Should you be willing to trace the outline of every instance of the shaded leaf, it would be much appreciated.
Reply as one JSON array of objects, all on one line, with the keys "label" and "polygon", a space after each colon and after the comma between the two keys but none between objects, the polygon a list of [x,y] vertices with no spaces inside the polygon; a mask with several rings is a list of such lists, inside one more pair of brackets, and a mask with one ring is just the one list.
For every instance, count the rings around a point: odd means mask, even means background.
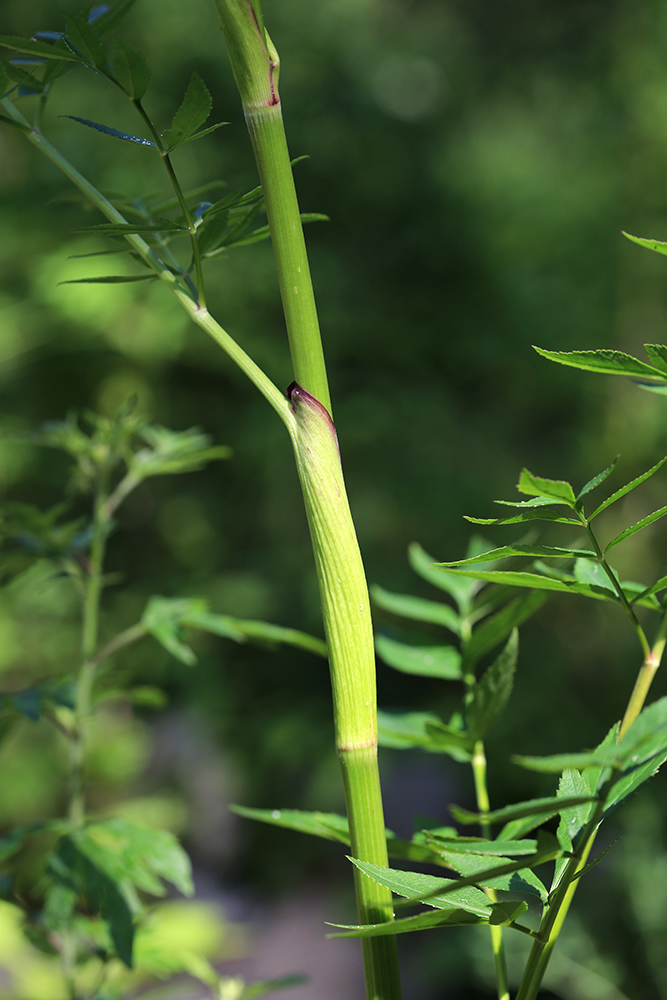
[{"label": "shaded leaf", "polygon": [[576,499],[571,484],[565,481],[553,480],[536,476],[525,468],[521,470],[519,482],[517,488],[519,492],[562,502],[570,506],[574,506]]},{"label": "shaded leaf", "polygon": [[174,117],[170,128],[165,131],[162,138],[166,148],[169,152],[196,132],[209,116],[212,106],[212,101],[209,91],[201,78],[197,73],[193,72],[182,102]]},{"label": "shaded leaf", "polygon": [[472,690],[472,697],[466,708],[466,714],[471,740],[483,739],[487,732],[504,710],[511,694],[518,655],[518,632],[515,628],[503,650]]},{"label": "shaded leaf", "polygon": [[[379,741],[381,746],[399,749],[419,748],[432,752],[449,752],[447,746],[446,731],[448,727],[444,727],[445,732],[440,732],[440,739],[438,743],[427,729],[429,725],[435,727],[444,725],[440,719],[433,713],[414,712],[406,713],[391,713],[378,710]],[[461,743],[465,741],[462,733],[452,730],[452,747],[459,747]]]},{"label": "shaded leaf", "polygon": [[141,100],[149,86],[151,75],[150,70],[144,56],[135,48],[120,41],[116,41],[114,46],[113,71],[117,81],[126,93],[134,100]]},{"label": "shaded leaf", "polygon": [[228,122],[219,122],[195,133],[182,141],[180,145],[194,141],[206,136],[212,133],[221,127],[231,124]]},{"label": "shaded leaf", "polygon": [[129,283],[158,279],[156,274],[143,274],[141,275],[114,275],[91,277],[76,279],[71,279],[58,282],[58,286],[67,284],[88,283],[114,284]]},{"label": "shaded leaf", "polygon": [[348,822],[346,817],[337,814],[285,809],[256,809],[233,804],[229,804],[230,810],[240,816],[303,833],[346,844],[350,843]]},{"label": "shaded leaf", "polygon": [[282,643],[302,648],[325,658],[327,657],[327,647],[324,641],[301,631],[255,620],[247,620],[206,612],[197,612],[184,617],[183,622],[187,627],[196,628],[241,642],[253,639],[274,645]]},{"label": "shaded leaf", "polygon": [[434,568],[435,560],[417,543],[412,543],[409,547],[408,552],[409,562],[413,570],[430,583],[448,593],[459,603],[468,599],[474,592],[477,585],[472,581],[448,574],[441,570]]},{"label": "shaded leaf", "polygon": [[174,232],[187,232],[187,230],[168,219],[161,219],[155,218],[151,223],[117,223],[101,224],[89,227],[80,227],[71,231],[77,233],[97,233],[107,235],[127,235],[149,233]]},{"label": "shaded leaf", "polygon": [[0,35],[0,45],[15,51],[50,59],[62,60],[80,63],[85,63],[84,59],[62,44],[52,45],[32,39],[27,39],[16,36]]},{"label": "shaded leaf", "polygon": [[537,841],[525,839],[521,840],[490,840],[470,838],[444,838],[433,832],[428,832],[429,842],[445,849],[452,849],[459,853],[478,855],[482,856],[489,855],[506,857],[528,855],[536,853],[537,849]]},{"label": "shaded leaf", "polygon": [[105,37],[117,28],[137,0],[120,0],[117,3],[108,5],[105,9],[101,10],[95,18],[90,21],[94,26],[94,30],[101,38]]},{"label": "shaded leaf", "polygon": [[588,520],[591,521],[603,511],[618,500],[643,483],[662,467],[667,460],[667,456],[665,456],[649,470],[636,478],[618,490],[609,497],[589,516]]},{"label": "shaded leaf", "polygon": [[308,982],[308,977],[298,974],[267,980],[259,980],[246,984],[242,994],[241,1000],[253,1000],[264,995],[294,986],[302,985]]},{"label": "shaded leaf", "polygon": [[141,619],[141,625],[173,656],[190,667],[196,663],[196,657],[192,649],[183,641],[184,633],[183,620],[189,616],[208,610],[205,600],[195,598],[177,599],[169,599],[154,595],[147,604]]},{"label": "shaded leaf", "polygon": [[0,115],[0,122],[7,125],[11,126],[25,133],[31,132],[31,127],[24,124],[4,115]]},{"label": "shaded leaf", "polygon": [[377,606],[395,615],[413,620],[427,622],[443,626],[455,634],[460,636],[460,617],[449,605],[412,596],[392,593],[375,584],[370,587],[372,599]]},{"label": "shaded leaf", "polygon": [[504,571],[472,569],[468,567],[449,571],[504,586],[514,586],[535,589],[578,594],[592,598],[612,600],[616,599],[602,588],[580,583],[573,578],[566,578],[545,575],[527,571]]},{"label": "shaded leaf", "polygon": [[[438,848],[446,862],[466,879],[486,888],[492,888],[538,896],[542,902],[546,902],[548,894],[542,882],[529,868],[525,867],[525,861],[509,862],[503,857],[477,856],[447,848]],[[539,857],[544,861],[543,853],[551,857],[561,852],[560,851],[540,852]],[[538,864],[537,852],[531,859],[532,864]]]},{"label": "shaded leaf", "polygon": [[519,626],[540,608],[546,599],[547,595],[539,591],[532,591],[513,600],[495,614],[486,619],[474,628],[471,638],[465,649],[464,656],[464,663],[473,665],[484,655],[505,639],[512,629]]},{"label": "shaded leaf", "polygon": [[461,678],[461,658],[458,650],[449,646],[414,646],[398,642],[383,635],[378,635],[375,640],[376,650],[381,659],[390,666],[404,673],[452,680]]},{"label": "shaded leaf", "polygon": [[616,593],[615,589],[607,573],[604,568],[598,561],[585,558],[578,558],[575,563],[574,570],[574,575],[579,582],[603,588],[612,592]]},{"label": "shaded leaf", "polygon": [[99,36],[88,23],[84,14],[70,13],[67,19],[67,35],[72,46],[82,54],[88,62],[104,75],[108,75],[108,69],[106,51]]}]

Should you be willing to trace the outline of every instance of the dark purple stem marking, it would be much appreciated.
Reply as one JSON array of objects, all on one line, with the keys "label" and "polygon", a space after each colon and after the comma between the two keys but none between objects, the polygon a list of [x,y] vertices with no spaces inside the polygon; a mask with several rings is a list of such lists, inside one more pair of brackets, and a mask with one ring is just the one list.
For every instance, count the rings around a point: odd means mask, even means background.
[{"label": "dark purple stem marking", "polygon": [[292,410],[296,415],[298,406],[304,403],[314,416],[317,416],[324,420],[333,437],[340,459],[340,452],[335,427],[332,419],[326,408],[315,397],[302,387],[294,380],[287,389],[286,394],[287,398],[292,405]]}]

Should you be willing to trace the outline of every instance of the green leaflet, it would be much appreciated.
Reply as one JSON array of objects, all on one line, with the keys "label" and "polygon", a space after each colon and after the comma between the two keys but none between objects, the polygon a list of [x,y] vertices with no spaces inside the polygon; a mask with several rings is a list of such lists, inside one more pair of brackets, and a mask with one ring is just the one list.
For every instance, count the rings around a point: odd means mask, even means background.
[{"label": "green leaflet", "polygon": [[658,520],[667,515],[667,505],[647,515],[643,518],[623,531],[611,540],[605,547],[605,553],[634,534]]},{"label": "green leaflet", "polygon": [[623,352],[605,349],[588,351],[554,352],[534,347],[538,354],[550,360],[569,366],[589,371],[608,374],[619,374],[632,377],[637,376],[646,379],[659,380],[664,381],[664,375],[662,371],[655,367],[646,364]]},{"label": "green leaflet", "polygon": [[660,369],[667,375],[667,345],[651,344],[645,344],[644,347],[646,352],[655,366],[655,367]]},{"label": "green leaflet", "polygon": [[536,476],[524,467],[521,472],[517,488],[518,492],[561,502],[573,507],[576,501],[573,489],[570,483],[564,481],[548,479]]},{"label": "green leaflet", "polygon": [[[439,852],[447,863],[462,875],[465,880],[486,887],[538,896],[542,902],[546,902],[548,893],[542,882],[529,868],[525,867],[526,861],[508,862],[506,857],[479,856],[457,851],[449,847],[446,849],[440,848]],[[551,858],[561,852],[553,849],[549,852],[543,852]],[[531,859],[531,864],[539,864],[536,853]],[[540,852],[541,861],[548,859]]]},{"label": "green leaflet", "polygon": [[443,725],[441,720],[433,713],[416,712],[404,713],[390,713],[378,709],[379,745],[398,749],[419,748],[434,752],[447,752],[442,745],[437,745],[427,731],[427,726],[431,725],[435,727]]},{"label": "green leaflet", "polygon": [[460,617],[449,605],[409,595],[394,594],[377,585],[373,585],[370,589],[371,597],[377,606],[395,615],[408,618],[412,620],[427,622],[443,626],[457,635],[460,635]]},{"label": "green leaflet", "polygon": [[[513,557],[556,558],[563,558],[567,559],[595,557],[595,552],[591,550],[565,548],[540,545],[528,545],[519,544],[511,546],[503,546],[493,550],[487,554],[494,560],[498,560]],[[436,564],[452,569],[464,566],[474,565],[489,561],[482,555],[455,561]]]},{"label": "green leaflet", "polygon": [[[516,514],[507,517],[493,518],[480,518],[464,515],[465,519],[472,523],[488,525],[494,524],[501,525],[520,523],[537,520],[571,524],[580,527],[582,523],[576,518],[569,517],[563,513],[553,510],[551,506],[546,504],[535,505],[520,511]],[[498,503],[505,503],[509,506],[510,502],[494,501]],[[511,506],[521,506],[517,504]]]},{"label": "green leaflet", "polygon": [[484,856],[508,857],[535,854],[537,850],[537,841],[525,839],[521,840],[488,840],[477,838],[445,837],[434,832],[426,831],[429,841],[436,847],[445,851],[452,850],[458,853],[469,854]]},{"label": "green leaflet", "polygon": [[619,489],[598,506],[594,512],[589,516],[588,520],[591,521],[612,504],[626,495],[653,475],[662,467],[667,460],[667,456],[665,456],[649,470]]},{"label": "green leaflet", "polygon": [[[474,813],[455,805],[450,806],[450,810],[455,819],[459,822],[466,825],[480,822],[484,820],[491,823],[503,822],[507,823],[519,819],[537,817],[541,817],[541,822],[561,811],[566,806],[578,805],[585,801],[593,801],[595,796],[575,797],[565,802],[560,798],[553,796],[528,800],[485,813]],[[517,834],[510,835],[506,826],[498,837],[503,840],[516,838]]]},{"label": "green leaflet", "polygon": [[[415,572],[434,586],[445,591],[452,596],[460,607],[465,606],[470,600],[479,587],[472,581],[463,579],[453,574],[449,574],[445,571],[435,568],[436,562],[418,543],[412,543],[408,550],[409,563]],[[471,539],[471,547],[474,543],[474,539]],[[469,556],[477,553],[469,552]]]},{"label": "green leaflet", "polygon": [[[330,924],[330,926],[341,927],[341,931],[327,935],[327,938],[350,937],[359,937],[363,938],[394,935],[446,926],[466,926],[490,923],[490,919],[479,917],[463,909],[429,911],[417,915],[380,924],[362,925],[344,925]],[[525,903],[515,904],[513,909],[508,909],[507,904],[496,904],[498,911],[505,918],[503,922],[508,923],[528,909]]]},{"label": "green leaflet", "polygon": [[212,108],[212,100],[209,91],[201,78],[197,73],[193,72],[182,102],[174,116],[171,126],[163,134],[162,138],[166,149],[171,151],[190,137],[201,127],[209,116]]},{"label": "green leaflet", "polygon": [[382,635],[378,635],[375,640],[376,650],[381,659],[390,666],[402,672],[417,675],[451,680],[462,678],[460,653],[453,647],[445,646],[414,646],[401,643]]},{"label": "green leaflet", "polygon": [[43,58],[69,61],[79,63],[85,63],[85,59],[75,54],[62,43],[54,45],[48,43],[16,36],[0,35],[0,45],[18,52]]},{"label": "green leaflet", "polygon": [[514,599],[500,610],[483,621],[474,628],[471,638],[466,647],[464,657],[464,664],[475,665],[479,659],[505,639],[510,632],[521,624],[539,609],[546,599],[546,594],[537,591],[533,591]]},{"label": "green leaflet", "polygon": [[470,739],[474,741],[482,739],[504,710],[511,694],[518,655],[518,630],[514,628],[504,649],[473,688],[471,701],[467,704],[466,713]]},{"label": "green leaflet", "polygon": [[622,756],[616,749],[610,748],[605,750],[601,749],[586,752],[558,754],[544,757],[515,755],[512,758],[513,762],[526,769],[544,773],[559,773],[565,769],[575,768],[579,769],[594,765],[613,766],[621,762]]},{"label": "green leaflet", "polygon": [[602,483],[612,473],[616,466],[621,455],[617,455],[611,464],[604,470],[590,479],[581,490],[576,499],[579,501],[586,495]]},{"label": "green leaflet", "polygon": [[353,864],[369,878],[393,892],[406,898],[409,903],[426,902],[431,906],[441,909],[455,908],[465,910],[478,916],[488,918],[491,910],[491,904],[488,898],[481,890],[471,886],[460,889],[456,880],[441,878],[415,872],[396,870],[350,858]]},{"label": "green leaflet", "polygon": [[86,60],[104,76],[108,76],[109,72],[105,47],[100,38],[88,22],[86,14],[80,13],[73,13],[68,15],[67,22],[67,34],[73,46],[83,54]]},{"label": "green leaflet", "polygon": [[115,78],[124,91],[134,100],[141,100],[150,84],[151,72],[143,55],[133,47],[117,40],[114,45],[113,64],[113,70]]}]

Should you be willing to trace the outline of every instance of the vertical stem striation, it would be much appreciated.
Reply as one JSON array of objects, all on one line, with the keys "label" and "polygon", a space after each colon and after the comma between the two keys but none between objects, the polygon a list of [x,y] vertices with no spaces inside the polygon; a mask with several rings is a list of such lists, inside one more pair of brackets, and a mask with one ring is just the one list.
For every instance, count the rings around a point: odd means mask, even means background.
[{"label": "vertical stem striation", "polygon": [[[343,776],[353,856],[386,867],[388,860],[377,758],[377,720],[374,647],[367,583],[344,484],[334,424],[324,406],[294,382],[288,392],[295,418],[292,435],[298,471],[304,497],[318,577],[333,691],[335,739]],[[395,938],[384,937],[362,940],[368,1000],[399,1000],[401,991]],[[355,883],[360,923],[378,923],[393,919],[392,894],[356,870]]]}]

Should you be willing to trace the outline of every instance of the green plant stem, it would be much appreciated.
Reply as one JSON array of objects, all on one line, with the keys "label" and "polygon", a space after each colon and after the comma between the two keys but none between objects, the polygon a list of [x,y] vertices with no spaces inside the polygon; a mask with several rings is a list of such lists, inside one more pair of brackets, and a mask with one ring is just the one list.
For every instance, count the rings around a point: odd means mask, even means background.
[{"label": "green plant stem", "polygon": [[[516,1000],[534,1000],[538,992],[552,953],[580,881],[577,876],[586,864],[595,840],[598,822],[604,807],[604,796],[602,796],[581,838],[579,847],[566,869],[556,892],[543,919],[538,936],[531,950],[522,981]],[[653,647],[645,658],[639,673],[618,733],[617,740],[621,738],[642,710],[653,678],[660,664],[667,640],[667,613],[663,616]],[[613,783],[610,778],[607,788]]]},{"label": "green plant stem", "polygon": [[645,658],[650,656],[650,646],[645,633],[616,576],[607,562],[604,554],[586,518],[580,513],[581,519],[595,552],[598,560],[615,591],[637,635]]},{"label": "green plant stem", "polygon": [[83,606],[82,637],[81,645],[82,663],[76,682],[74,721],[70,738],[70,776],[69,818],[73,825],[78,826],[83,824],[85,817],[85,798],[84,781],[86,746],[86,731],[92,705],[92,694],[95,666],[92,658],[97,646],[98,636],[100,599],[102,590],[102,576],[108,524],[104,509],[106,497],[103,484],[99,484],[96,495],[93,523],[93,534]]},{"label": "green plant stem", "polygon": [[[353,856],[386,867],[388,860],[377,758],[378,740],[374,649],[369,597],[361,556],[349,508],[333,424],[324,406],[305,390],[292,385],[290,399],[295,418],[292,437],[313,547],[330,665],[334,712],[335,743],[341,764]],[[368,1000],[399,1000],[401,992],[395,937],[377,937],[362,942]],[[394,919],[391,893],[360,873],[355,876],[359,921],[376,923]]]},{"label": "green plant stem", "polygon": [[256,159],[272,240],[295,377],[296,381],[332,412],[327,376],[309,265],[284,127],[278,90],[279,58],[264,27],[260,8],[254,9],[250,0],[214,0],[226,41]]}]

